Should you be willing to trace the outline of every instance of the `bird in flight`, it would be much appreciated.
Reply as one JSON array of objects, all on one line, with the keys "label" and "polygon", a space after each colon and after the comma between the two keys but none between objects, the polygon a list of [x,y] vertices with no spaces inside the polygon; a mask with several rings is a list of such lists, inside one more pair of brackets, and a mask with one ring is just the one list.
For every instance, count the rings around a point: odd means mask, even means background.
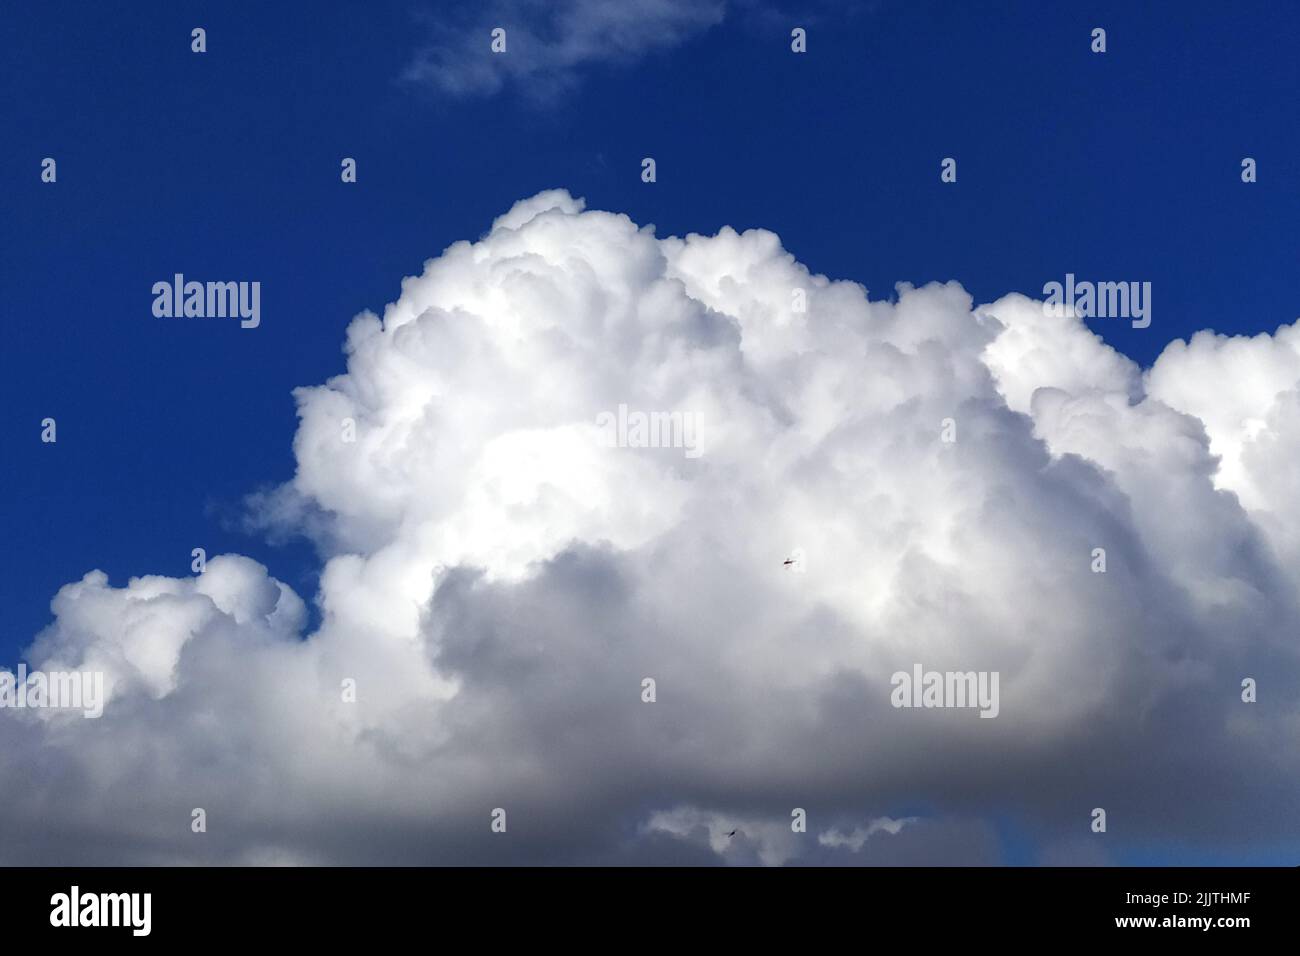
[{"label": "bird in flight", "polygon": [[734,837],[738,831],[737,830],[733,830],[728,834],[728,837]]},{"label": "bird in flight", "polygon": [[782,563],[786,566],[794,564],[794,558],[788,558]]}]

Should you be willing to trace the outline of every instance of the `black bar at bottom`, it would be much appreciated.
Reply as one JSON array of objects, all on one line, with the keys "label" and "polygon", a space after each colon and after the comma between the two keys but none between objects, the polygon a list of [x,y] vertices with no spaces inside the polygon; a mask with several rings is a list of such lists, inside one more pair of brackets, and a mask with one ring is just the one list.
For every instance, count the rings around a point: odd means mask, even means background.
[{"label": "black bar at bottom", "polygon": [[34,937],[92,942],[113,938],[128,944],[274,940],[334,945],[412,936],[451,946],[454,940],[572,942],[585,938],[611,945],[709,939],[773,943],[786,936],[809,943],[838,928],[873,935],[881,928],[904,932],[919,944],[942,940],[993,941],[1106,936],[1186,941],[1193,936],[1228,943],[1260,934],[1293,936],[1300,871],[1284,868],[974,869],[795,869],[181,868],[12,868],[0,870],[0,903],[8,942]]}]

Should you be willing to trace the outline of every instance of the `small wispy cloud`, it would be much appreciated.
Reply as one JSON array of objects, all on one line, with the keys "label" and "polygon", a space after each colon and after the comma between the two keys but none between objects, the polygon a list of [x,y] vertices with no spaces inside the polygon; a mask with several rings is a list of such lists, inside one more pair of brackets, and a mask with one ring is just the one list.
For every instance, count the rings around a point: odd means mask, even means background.
[{"label": "small wispy cloud", "polygon": [[[586,69],[600,65],[631,64],[653,51],[671,48],[722,22],[727,12],[727,0],[630,0],[614,4],[600,0],[496,0],[420,17],[430,34],[403,71],[402,79],[457,97],[488,96],[511,84],[529,96],[546,100],[573,87]],[[493,30],[504,30],[503,41],[493,53]]]}]

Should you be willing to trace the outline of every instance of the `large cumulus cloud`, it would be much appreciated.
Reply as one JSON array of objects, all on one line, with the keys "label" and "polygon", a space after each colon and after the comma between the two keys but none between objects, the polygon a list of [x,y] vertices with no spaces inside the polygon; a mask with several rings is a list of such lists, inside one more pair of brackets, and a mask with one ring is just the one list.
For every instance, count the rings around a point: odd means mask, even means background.
[{"label": "large cumulus cloud", "polygon": [[[320,628],[306,634],[304,601],[249,558],[219,556],[196,579],[141,578],[115,589],[98,570],[61,590],[29,656],[34,666],[102,669],[110,695],[101,720],[9,711],[0,722],[0,829],[8,862],[984,862],[999,859],[998,825],[1012,819],[1050,862],[1116,860],[1138,847],[1179,845],[1210,853],[1292,837],[1293,794],[1300,779],[1296,699],[1300,521],[1294,460],[1300,448],[1300,328],[1239,340],[1202,333],[1142,371],[1069,315],[1053,316],[1019,294],[977,308],[957,283],[899,287],[889,301],[809,271],[764,230],[669,239],[556,190],[516,203],[481,240],[448,247],[380,315],[360,314],[347,329],[347,374],[299,391],[294,479],[251,504],[261,526],[311,536],[321,551]],[[890,707],[890,675],[918,663],[929,669],[1000,672],[1000,715]],[[596,419],[619,408],[697,416],[701,455],[678,448],[608,447]],[[1090,810],[1107,808],[1109,833],[1089,834]],[[1240,701],[1245,676],[1260,681],[1259,703]],[[207,810],[208,833],[190,833],[191,808]],[[808,833],[791,832],[791,809],[807,811]],[[507,833],[488,827],[495,807],[507,809]],[[1092,572],[1093,549],[1106,549],[1107,573]],[[656,680],[656,702],[642,702],[642,679]]]}]

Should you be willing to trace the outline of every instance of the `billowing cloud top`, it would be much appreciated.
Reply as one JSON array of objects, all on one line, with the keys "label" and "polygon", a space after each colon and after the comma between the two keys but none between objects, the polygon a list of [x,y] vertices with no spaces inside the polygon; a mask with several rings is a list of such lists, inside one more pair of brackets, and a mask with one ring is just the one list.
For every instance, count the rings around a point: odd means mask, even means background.
[{"label": "billowing cloud top", "polygon": [[[1177,844],[1215,849],[1288,837],[1297,783],[1296,640],[1300,583],[1300,324],[1246,340],[1199,334],[1142,371],[1070,315],[1054,316],[1019,294],[976,309],[960,285],[900,286],[892,301],[870,301],[862,287],[808,272],[765,230],[668,239],[556,190],[516,203],[479,242],[458,242],[408,280],[382,317],[364,312],[347,329],[347,374],[299,391],[294,479],[254,504],[260,521],[314,537],[323,552],[319,629],[306,635],[304,602],[247,557],[217,556],[196,579],[140,578],[114,589],[99,570],[62,589],[28,657],[34,667],[102,670],[108,698],[100,720],[43,710],[0,713],[0,834],[6,862],[981,862],[999,857],[994,819],[1017,819],[1053,862],[1111,858],[1135,847]],[[1000,674],[999,714],[891,706],[891,674],[923,668]],[[1091,840],[1090,812],[1108,811],[1111,832]],[[1246,677],[1258,680],[1258,703],[1240,699]],[[208,832],[191,832],[192,809],[202,807]],[[506,833],[490,829],[495,808],[506,810]],[[791,829],[795,808],[806,811],[807,833]]]}]

